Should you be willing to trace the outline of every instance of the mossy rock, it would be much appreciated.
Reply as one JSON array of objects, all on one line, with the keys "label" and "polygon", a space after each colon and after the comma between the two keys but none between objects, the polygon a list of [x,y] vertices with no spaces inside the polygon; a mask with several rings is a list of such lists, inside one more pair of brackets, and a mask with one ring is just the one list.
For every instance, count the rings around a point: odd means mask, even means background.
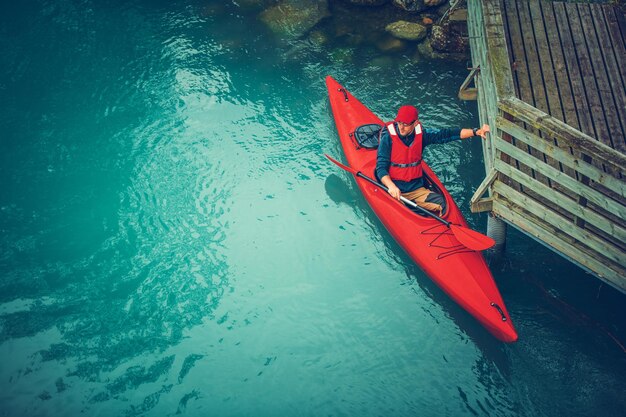
[{"label": "mossy rock", "polygon": [[421,24],[412,22],[404,21],[402,20],[391,23],[386,26],[385,30],[389,33],[396,38],[411,41],[420,41],[427,36],[427,28]]},{"label": "mossy rock", "polygon": [[446,53],[467,53],[469,50],[469,43],[468,39],[462,36],[449,25],[434,25],[431,31],[431,35],[430,39],[431,45],[436,51]]},{"label": "mossy rock", "polygon": [[311,32],[308,36],[309,39],[314,45],[321,46],[328,44],[329,40],[329,39],[328,35],[324,32],[320,30],[316,30]]},{"label": "mossy rock", "polygon": [[403,40],[396,38],[390,37],[379,40],[376,44],[377,48],[381,51],[385,53],[391,53],[400,52],[406,49],[407,43]]},{"label": "mossy rock", "polygon": [[434,50],[431,44],[430,40],[419,43],[417,49],[420,55],[428,59],[446,60],[451,61],[459,61],[457,62],[467,61],[469,58],[469,54],[465,53],[445,53]]},{"label": "mossy rock", "polygon": [[283,0],[283,1],[263,11],[259,16],[260,20],[264,23],[276,34],[282,36],[297,38],[302,36],[317,24],[321,20],[329,15],[326,1],[308,0]]},{"label": "mossy rock", "polygon": [[409,12],[419,12],[427,8],[424,0],[393,0],[393,4],[403,10]]}]

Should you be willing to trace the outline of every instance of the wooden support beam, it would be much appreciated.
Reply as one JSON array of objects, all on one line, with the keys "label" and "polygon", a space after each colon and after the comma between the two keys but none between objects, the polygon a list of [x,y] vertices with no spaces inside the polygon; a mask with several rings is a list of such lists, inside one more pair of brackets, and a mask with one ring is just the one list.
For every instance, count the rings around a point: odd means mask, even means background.
[{"label": "wooden support beam", "polygon": [[626,156],[576,129],[514,97],[510,97],[499,101],[498,106],[500,110],[511,115],[515,118],[525,122],[538,129],[546,133],[551,137],[557,138],[562,146],[566,145],[571,146],[576,149],[586,149],[589,154],[593,154],[598,158],[606,165],[616,172],[623,172],[626,165]]},{"label": "wooden support beam", "polygon": [[494,182],[497,177],[498,172],[494,169],[491,169],[485,178],[479,186],[473,195],[470,201],[470,205],[471,211],[475,213],[480,212],[487,211],[491,211],[491,205],[493,201],[493,198],[482,198],[485,193],[489,190],[490,185]]},{"label": "wooden support beam", "polygon": [[626,182],[602,171],[597,167],[580,159],[574,155],[523,129],[519,126],[500,116],[497,119],[497,127],[507,133],[550,156],[556,160],[569,167],[599,184],[600,184],[621,196],[626,198]]},{"label": "wooden support beam", "polygon": [[575,179],[535,158],[525,153],[518,148],[503,141],[497,141],[496,148],[525,164],[553,180],[558,182],[563,186],[592,202],[607,211],[614,214],[620,218],[626,221],[626,206],[608,198],[599,192],[581,183]]},{"label": "wooden support beam", "polygon": [[[626,246],[626,230],[623,226],[610,221],[607,217],[596,212],[587,207],[581,205],[567,196],[536,181],[524,173],[501,161],[495,161],[495,168],[504,175],[509,177],[527,187],[532,187],[535,191],[554,203],[560,208],[578,217],[583,219],[588,223],[593,225],[607,234],[613,237],[616,241],[621,242]],[[525,201],[528,197],[519,192],[519,196],[510,195],[514,202]],[[575,226],[570,224],[569,228]]]},{"label": "wooden support beam", "polygon": [[475,101],[477,98],[477,93],[478,89],[474,87],[475,88],[469,88],[469,86],[472,81],[479,72],[481,67],[477,67],[475,68],[471,68],[470,72],[462,84],[459,89],[458,95],[459,99],[467,101]]},{"label": "wooden support beam", "polygon": [[[559,231],[559,235],[566,235],[571,237],[594,252],[601,254],[608,259],[618,264],[623,261],[623,249],[610,244],[597,236],[583,229],[577,227],[568,219],[553,211],[529,197],[524,195],[509,187],[503,183],[498,181],[494,183],[494,192],[504,197],[504,200],[501,199],[497,202],[508,203],[512,203],[520,207],[532,214],[543,222],[548,224],[553,228]],[[557,234],[551,240],[560,238]]]},{"label": "wooden support beam", "polygon": [[499,201],[494,201],[493,208],[493,213],[552,249],[568,259],[573,261],[582,267],[588,270],[605,282],[626,294],[626,269],[622,266],[606,262],[596,254],[582,251],[580,247],[557,237],[561,232],[535,219],[521,208],[504,204]]}]

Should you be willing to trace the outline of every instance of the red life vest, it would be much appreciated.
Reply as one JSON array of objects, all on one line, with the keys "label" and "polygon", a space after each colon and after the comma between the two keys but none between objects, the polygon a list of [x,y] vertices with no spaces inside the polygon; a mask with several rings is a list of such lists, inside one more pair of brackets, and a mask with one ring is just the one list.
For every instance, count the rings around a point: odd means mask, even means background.
[{"label": "red life vest", "polygon": [[422,177],[422,130],[421,123],[417,123],[414,130],[415,138],[409,147],[400,138],[397,133],[393,122],[386,125],[391,137],[391,156],[390,154],[391,164],[389,170],[389,174],[392,180],[399,180],[407,182]]}]

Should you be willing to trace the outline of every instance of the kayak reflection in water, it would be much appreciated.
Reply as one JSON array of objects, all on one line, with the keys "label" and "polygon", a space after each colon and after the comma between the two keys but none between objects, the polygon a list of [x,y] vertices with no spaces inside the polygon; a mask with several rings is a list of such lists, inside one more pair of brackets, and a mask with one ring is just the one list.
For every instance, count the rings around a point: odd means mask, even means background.
[{"label": "kayak reflection in water", "polygon": [[418,118],[418,111],[415,106],[405,105],[399,108],[396,118],[385,125],[381,131],[377,154],[376,175],[387,188],[390,195],[399,200],[401,196],[413,201],[418,205],[430,211],[437,212],[441,217],[447,208],[444,196],[437,191],[429,189],[423,175],[422,162],[423,147],[433,144],[440,144],[477,136],[485,139],[490,129],[486,123],[481,128],[431,129],[423,128]]}]

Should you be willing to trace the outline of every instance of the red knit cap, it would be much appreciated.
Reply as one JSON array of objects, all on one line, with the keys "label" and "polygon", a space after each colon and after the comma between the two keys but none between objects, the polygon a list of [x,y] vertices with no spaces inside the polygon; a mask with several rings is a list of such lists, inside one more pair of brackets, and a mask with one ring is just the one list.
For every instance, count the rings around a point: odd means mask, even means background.
[{"label": "red knit cap", "polygon": [[407,105],[403,105],[405,106],[400,107],[398,111],[397,115],[395,119],[396,122],[401,122],[407,124],[414,122],[418,117],[418,109],[413,106]]}]

